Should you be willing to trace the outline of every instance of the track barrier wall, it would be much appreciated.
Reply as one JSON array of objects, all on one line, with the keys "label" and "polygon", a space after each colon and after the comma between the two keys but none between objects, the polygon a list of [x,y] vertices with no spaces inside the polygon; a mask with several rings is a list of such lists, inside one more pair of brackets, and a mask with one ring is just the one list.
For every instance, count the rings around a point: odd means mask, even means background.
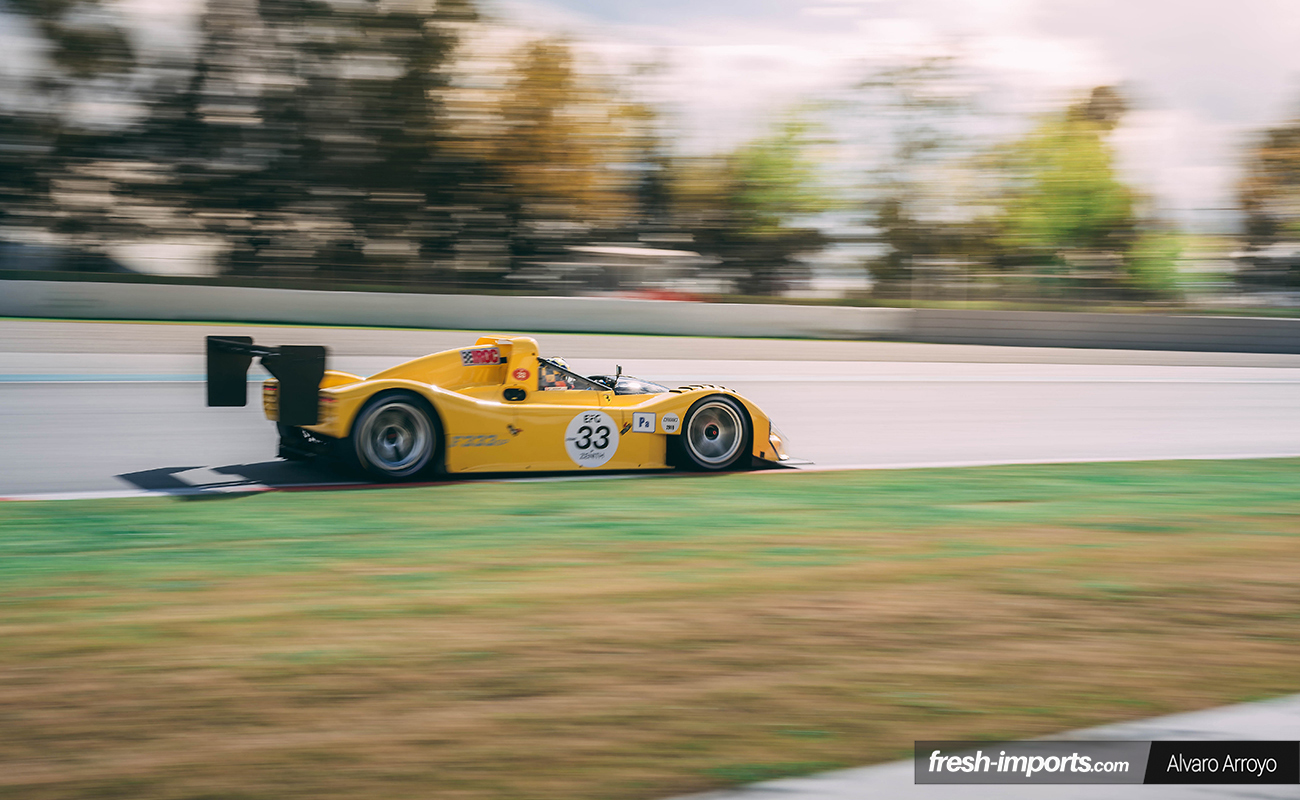
[{"label": "track barrier wall", "polygon": [[531,297],[313,291],[184,285],[0,280],[0,315],[17,317],[185,321],[221,321],[450,329],[832,339],[876,339],[955,344],[1276,353],[1300,353],[1300,320],[1275,318],[871,308],[828,306],[694,303],[614,298]]},{"label": "track barrier wall", "polygon": [[930,343],[1219,352],[1300,353],[1300,319],[1253,317],[1142,314],[1111,314],[1068,312],[1025,312],[916,309],[911,320],[911,340]]}]

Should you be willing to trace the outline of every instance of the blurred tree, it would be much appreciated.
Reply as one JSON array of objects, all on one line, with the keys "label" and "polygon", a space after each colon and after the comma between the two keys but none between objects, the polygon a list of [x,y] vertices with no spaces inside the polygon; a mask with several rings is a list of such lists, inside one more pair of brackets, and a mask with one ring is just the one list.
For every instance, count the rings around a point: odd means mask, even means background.
[{"label": "blurred tree", "polygon": [[0,229],[8,231],[45,229],[52,215],[49,196],[50,176],[56,172],[53,165],[56,161],[54,150],[58,134],[57,120],[49,115],[33,113],[0,113],[0,186]]},{"label": "blurred tree", "polygon": [[50,56],[61,74],[46,75],[43,85],[48,89],[62,82],[66,88],[69,79],[82,81],[107,75],[128,73],[135,63],[135,52],[126,33],[111,12],[96,0],[6,0],[9,8],[32,19],[51,46]]},{"label": "blurred tree", "polygon": [[1182,290],[1178,282],[1177,263],[1183,252],[1183,237],[1175,232],[1148,226],[1132,244],[1125,255],[1124,268],[1124,286],[1144,299],[1166,299],[1178,297]]},{"label": "blurred tree", "polygon": [[475,18],[467,3],[446,2],[427,13],[370,5],[344,7],[316,0],[211,0],[202,21],[203,45],[187,88],[157,101],[147,136],[169,157],[178,183],[166,187],[204,229],[228,242],[226,272],[302,275],[317,271],[335,277],[421,280],[421,265],[452,248],[447,212],[450,168],[442,148],[440,91],[445,85],[443,69],[455,50],[455,26]]},{"label": "blurred tree", "polygon": [[630,213],[631,185],[627,177],[611,167],[629,162],[631,153],[621,125],[623,110],[614,98],[576,71],[571,45],[561,40],[546,40],[529,43],[518,56],[500,111],[505,127],[495,153],[522,202],[543,209],[545,214],[560,219],[594,222],[625,217]]},{"label": "blurred tree", "polygon": [[673,206],[683,228],[692,234],[697,250],[720,260],[719,275],[732,276],[743,294],[776,294],[805,271],[796,257],[825,247],[830,241],[817,228],[796,225],[798,218],[829,210],[834,202],[818,180],[818,165],[807,152],[815,143],[810,125],[795,114],[778,123],[769,134],[742,145],[724,157],[679,159],[674,165]]},{"label": "blurred tree", "polygon": [[886,295],[912,292],[920,262],[946,258],[966,259],[969,254],[962,251],[975,232],[961,206],[962,198],[953,196],[951,171],[960,161],[960,154],[967,146],[962,125],[977,109],[975,85],[955,55],[923,56],[877,70],[855,87],[865,106],[864,126],[872,148],[883,155],[871,175],[869,222],[878,232],[874,240],[885,247],[882,255],[868,263],[877,293]]},{"label": "blurred tree", "polygon": [[1076,291],[1086,286],[1107,292],[1125,291],[1146,296],[1168,295],[1176,291],[1175,264],[1178,253],[1177,238],[1156,230],[1153,223],[1138,219],[1138,196],[1119,179],[1108,135],[1118,124],[1127,106],[1117,91],[1110,87],[1097,87],[1085,101],[1070,105],[1064,112],[1044,118],[1026,136],[999,149],[989,163],[996,171],[1001,186],[991,204],[997,207],[993,264],[1005,269],[1029,268],[1041,276],[1054,276],[1053,285],[1059,290]]},{"label": "blurred tree", "polygon": [[[16,0],[48,37],[61,37],[51,49],[65,66],[53,110],[5,117],[0,128],[10,147],[0,155],[0,224],[22,217],[67,238],[200,237],[220,243],[220,268],[228,274],[423,281],[500,280],[515,263],[610,232],[633,232],[662,224],[669,212],[659,114],[579,68],[571,45],[561,40],[535,41],[521,50],[501,87],[484,92],[484,76],[457,72],[458,44],[479,20],[471,0],[389,4],[341,4],[324,0],[207,0],[200,22],[200,44],[192,62],[175,59],[133,72],[128,39],[105,23],[93,0]],[[110,74],[130,82],[134,118],[101,131],[64,125],[74,94]],[[466,97],[480,97],[466,126]]]},{"label": "blurred tree", "polygon": [[27,86],[12,80],[6,87],[6,109],[0,125],[0,226],[6,235],[29,239],[53,237],[74,245],[71,268],[79,261],[90,269],[105,264],[104,250],[111,242],[139,234],[141,228],[131,215],[122,213],[117,188],[131,176],[107,163],[122,141],[122,121],[136,112],[131,88],[136,78],[137,57],[115,8],[92,0],[11,0],[6,9],[22,14],[45,40],[49,67]]},{"label": "blurred tree", "polygon": [[565,247],[601,235],[614,238],[621,231],[635,231],[660,197],[656,183],[657,116],[649,106],[631,100],[605,83],[596,73],[582,71],[571,44],[558,38],[530,42],[515,54],[504,88],[490,112],[495,124],[487,141],[488,157],[506,185],[505,214],[510,235],[509,250],[514,270],[539,259],[563,257]]},{"label": "blurred tree", "polygon": [[[635,161],[630,165],[636,175],[636,203],[637,225],[640,230],[658,234],[671,228],[671,188],[669,184],[671,161],[670,133],[666,130],[667,116],[651,102],[633,99],[624,102],[622,116],[630,127],[630,144]],[[652,61],[635,65],[630,76],[624,79],[623,86],[635,86],[655,79],[667,69],[665,61]]]},{"label": "blurred tree", "polygon": [[740,146],[730,158],[735,184],[735,202],[746,222],[746,227],[756,233],[780,233],[792,217],[820,213],[832,205],[818,177],[819,165],[809,154],[809,149],[816,144],[812,126],[796,114],[776,124],[770,134]]},{"label": "blurred tree", "polygon": [[1132,240],[1135,228],[1134,195],[1116,176],[1113,152],[1105,136],[1117,123],[1122,105],[1108,86],[1094,90],[1091,100],[1069,107],[1065,113],[1044,119],[1025,137],[1003,148],[998,164],[1005,187],[1000,202],[1000,233],[998,240],[1010,258],[1050,260],[1067,251],[1115,251],[1124,249]]},{"label": "blurred tree", "polygon": [[1245,174],[1238,188],[1238,197],[1246,222],[1246,242],[1249,255],[1237,275],[1240,282],[1300,286],[1300,229],[1300,118],[1265,131],[1247,153]]}]

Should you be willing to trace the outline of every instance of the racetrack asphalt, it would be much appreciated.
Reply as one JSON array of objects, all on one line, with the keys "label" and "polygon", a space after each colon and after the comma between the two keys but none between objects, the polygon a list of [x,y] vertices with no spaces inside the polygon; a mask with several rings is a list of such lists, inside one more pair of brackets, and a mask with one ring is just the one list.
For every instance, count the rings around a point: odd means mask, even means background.
[{"label": "racetrack asphalt", "polygon": [[[710,382],[725,384],[760,404],[788,436],[792,455],[828,467],[1300,455],[1300,356],[930,345],[903,343],[538,334],[543,354],[564,355],[579,372],[612,372],[617,363],[629,374],[665,383]],[[350,480],[329,470],[274,460],[275,432],[262,417],[254,390],[248,408],[212,409],[204,407],[203,337],[210,333],[253,335],[260,344],[325,344],[331,348],[331,367],[364,374],[425,353],[473,343],[476,332],[0,320],[0,474],[0,496],[328,483]]]}]

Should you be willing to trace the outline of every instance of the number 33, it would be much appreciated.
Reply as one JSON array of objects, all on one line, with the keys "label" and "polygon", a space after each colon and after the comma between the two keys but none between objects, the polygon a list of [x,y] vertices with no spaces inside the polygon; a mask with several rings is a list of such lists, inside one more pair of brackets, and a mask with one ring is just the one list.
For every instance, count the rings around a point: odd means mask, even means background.
[{"label": "number 33", "polygon": [[590,427],[584,425],[577,430],[581,437],[574,444],[579,449],[584,450],[594,446],[597,449],[603,450],[608,446],[610,430],[608,427],[602,425],[595,429],[594,434],[596,438],[594,443],[592,439],[594,433]]}]

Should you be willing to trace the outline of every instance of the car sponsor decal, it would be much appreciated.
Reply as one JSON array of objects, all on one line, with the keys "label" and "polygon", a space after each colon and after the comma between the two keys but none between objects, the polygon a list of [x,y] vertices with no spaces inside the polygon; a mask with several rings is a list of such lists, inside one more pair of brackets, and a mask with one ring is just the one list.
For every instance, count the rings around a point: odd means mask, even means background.
[{"label": "car sponsor decal", "polygon": [[571,459],[580,467],[591,468],[602,466],[612,458],[618,447],[620,434],[617,425],[607,413],[600,411],[585,411],[576,415],[569,424],[565,436],[565,449]]},{"label": "car sponsor decal", "polygon": [[500,446],[508,444],[509,440],[490,434],[488,435],[460,435],[449,437],[448,443],[450,447],[491,447]]},{"label": "car sponsor decal", "polygon": [[656,414],[651,412],[634,412],[632,429],[636,432],[643,432],[654,433],[656,429]]},{"label": "car sponsor decal", "polygon": [[480,366],[499,365],[505,363],[498,347],[479,347],[459,350],[463,366]]},{"label": "car sponsor decal", "polygon": [[663,433],[671,434],[676,432],[680,425],[680,417],[675,413],[667,413],[661,419],[661,429]]},{"label": "car sponsor decal", "polygon": [[525,368],[517,368],[512,372],[512,376],[515,381],[520,382],[526,381],[530,376],[530,371]]}]

